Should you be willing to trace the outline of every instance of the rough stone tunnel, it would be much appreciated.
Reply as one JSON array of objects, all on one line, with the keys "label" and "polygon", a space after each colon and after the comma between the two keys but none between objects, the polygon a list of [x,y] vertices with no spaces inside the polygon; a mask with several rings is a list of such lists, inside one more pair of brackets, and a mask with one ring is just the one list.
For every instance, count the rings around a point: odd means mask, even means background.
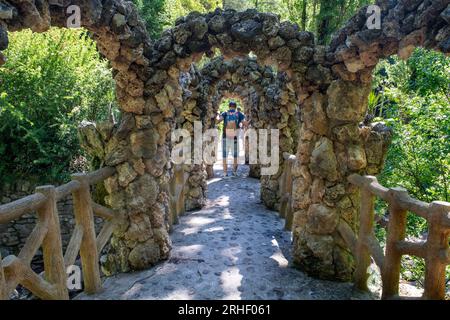
[{"label": "rough stone tunnel", "polygon": [[[418,46],[450,53],[450,9],[448,0],[414,0],[380,1],[382,29],[367,29],[367,9],[363,8],[338,32],[327,46],[316,45],[313,34],[299,29],[295,24],[280,21],[277,15],[249,10],[242,12],[219,10],[206,14],[192,13],[180,19],[156,41],[151,39],[131,2],[120,0],[67,1],[63,0],[11,0],[0,3],[0,50],[8,47],[8,33],[29,28],[36,32],[45,32],[50,26],[65,27],[67,16],[65,9],[70,3],[81,7],[82,26],[90,31],[97,42],[99,51],[111,62],[121,114],[120,123],[100,123],[82,128],[84,148],[101,160],[104,165],[116,167],[117,173],[104,182],[107,192],[106,203],[120,214],[120,221],[116,225],[107,257],[101,266],[106,274],[112,274],[147,269],[159,261],[170,258],[172,244],[168,224],[168,184],[173,174],[173,167],[170,161],[172,130],[182,128],[193,134],[195,121],[201,122],[204,130],[215,126],[212,121],[222,98],[237,97],[242,100],[254,129],[280,129],[280,171],[274,175],[261,177],[261,199],[267,208],[276,210],[279,206],[279,181],[283,166],[283,152],[295,154],[297,160],[293,167],[293,241],[290,247],[294,264],[309,275],[323,279],[349,281],[354,270],[354,258],[336,229],[340,220],[344,220],[354,230],[358,230],[359,191],[347,179],[352,173],[377,175],[382,168],[390,140],[390,132],[384,125],[365,121],[373,71],[379,60],[397,54],[405,60]],[[206,165],[184,165],[189,175],[186,196],[186,210],[198,210],[205,207],[208,189]],[[252,166],[250,175],[259,178],[259,166]],[[196,65],[206,55],[212,59],[202,67]],[[7,58],[0,52],[0,65]]]}]

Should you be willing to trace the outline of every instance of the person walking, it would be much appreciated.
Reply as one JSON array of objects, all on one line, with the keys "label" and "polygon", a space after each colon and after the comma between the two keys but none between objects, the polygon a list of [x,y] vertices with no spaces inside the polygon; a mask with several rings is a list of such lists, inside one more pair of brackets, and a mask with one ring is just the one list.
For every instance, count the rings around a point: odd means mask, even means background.
[{"label": "person walking", "polygon": [[228,176],[228,167],[227,158],[229,153],[233,153],[233,176],[237,176],[239,151],[238,136],[240,125],[245,123],[245,117],[243,113],[237,111],[237,105],[235,101],[230,101],[229,106],[229,110],[219,115],[217,119],[219,123],[223,121],[224,122],[224,126],[222,138],[223,172],[224,177]]}]

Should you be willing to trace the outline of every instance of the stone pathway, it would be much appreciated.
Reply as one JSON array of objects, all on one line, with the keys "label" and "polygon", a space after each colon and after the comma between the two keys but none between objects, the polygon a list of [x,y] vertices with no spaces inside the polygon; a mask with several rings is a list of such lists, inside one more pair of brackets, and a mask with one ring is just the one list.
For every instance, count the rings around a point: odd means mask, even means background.
[{"label": "stone pathway", "polygon": [[[366,295],[355,296],[350,284],[316,280],[291,267],[290,263],[291,233],[283,230],[284,220],[280,219],[277,213],[266,209],[260,200],[258,180],[246,177],[248,168],[243,166],[240,170],[240,177],[212,179],[209,183],[208,202],[206,207],[199,211],[186,213],[174,228],[172,235],[173,247],[170,259],[146,271],[118,275],[107,279],[104,284],[104,292],[92,296],[80,295],[76,299],[250,299],[349,299],[353,298],[366,299],[371,298]],[[221,172],[216,169],[216,176],[221,176]]]}]

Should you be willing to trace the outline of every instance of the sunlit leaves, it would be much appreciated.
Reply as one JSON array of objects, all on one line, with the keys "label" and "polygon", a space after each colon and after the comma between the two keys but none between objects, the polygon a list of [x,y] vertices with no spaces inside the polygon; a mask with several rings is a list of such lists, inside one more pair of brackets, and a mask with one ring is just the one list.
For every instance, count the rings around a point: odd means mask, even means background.
[{"label": "sunlit leaves", "polygon": [[10,34],[10,45],[6,53],[9,62],[0,69],[0,173],[3,181],[36,175],[47,182],[54,182],[65,179],[70,160],[81,152],[78,143],[76,129],[82,119],[96,120],[105,119],[110,104],[115,105],[114,85],[108,63],[100,58],[95,43],[84,30],[66,30],[52,29],[44,34],[34,34],[30,31]]}]

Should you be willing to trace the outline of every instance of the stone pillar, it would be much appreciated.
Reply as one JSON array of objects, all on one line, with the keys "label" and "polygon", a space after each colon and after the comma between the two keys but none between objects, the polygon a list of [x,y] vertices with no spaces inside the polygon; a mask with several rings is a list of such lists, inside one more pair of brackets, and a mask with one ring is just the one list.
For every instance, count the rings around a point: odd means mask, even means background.
[{"label": "stone pillar", "polygon": [[367,110],[367,98],[370,91],[369,84],[339,80],[334,80],[324,94],[316,92],[306,99],[302,108],[302,125],[296,163],[293,171],[294,177],[294,263],[309,274],[320,278],[347,281],[351,279],[354,266],[353,256],[336,230],[339,220],[343,220],[356,230],[358,217],[359,195],[357,189],[346,180],[351,173],[377,174],[381,169],[389,142],[390,133],[381,123],[368,127],[361,124]]}]

